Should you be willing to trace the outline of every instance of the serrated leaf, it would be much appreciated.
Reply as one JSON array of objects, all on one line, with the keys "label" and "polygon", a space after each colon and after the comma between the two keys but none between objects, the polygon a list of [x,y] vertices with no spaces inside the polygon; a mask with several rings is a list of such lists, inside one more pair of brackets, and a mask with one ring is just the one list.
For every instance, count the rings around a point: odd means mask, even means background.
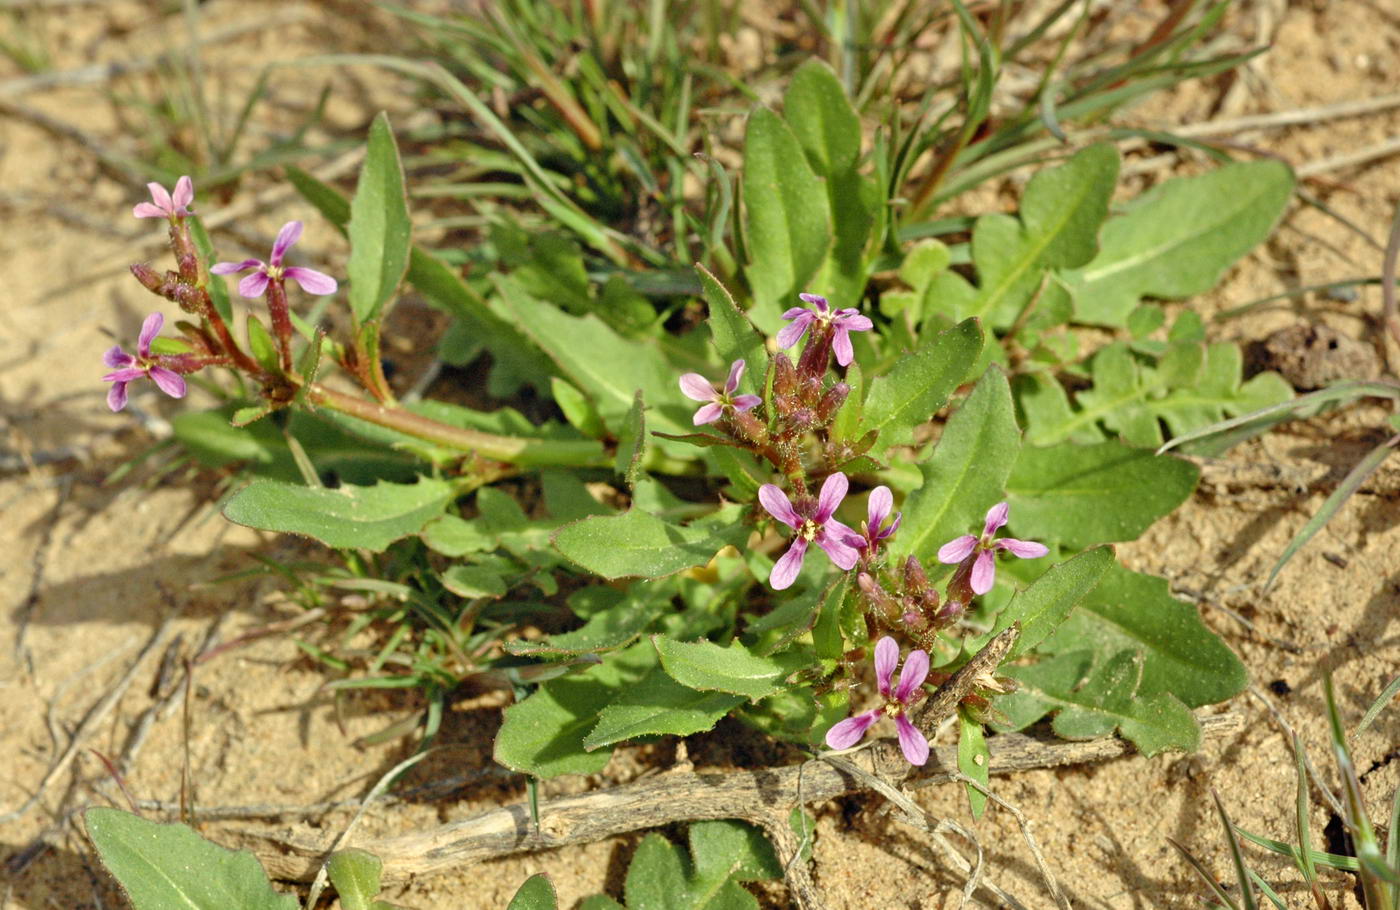
[{"label": "serrated leaf", "polygon": [[548,876],[543,873],[537,873],[526,880],[516,892],[506,910],[557,910],[557,897],[553,886]]},{"label": "serrated leaf", "polygon": [[1291,196],[1294,180],[1291,170],[1280,161],[1235,163],[1198,177],[1169,179],[1130,204],[1121,216],[1109,219],[1102,232],[1100,253],[1082,269],[1062,274],[1075,299],[1077,321],[1121,327],[1143,296],[1177,300],[1212,289],[1227,268],[1269,235]]},{"label": "serrated leaf", "polygon": [[1189,462],[1160,456],[1113,441],[1089,445],[1062,444],[1046,447],[1023,446],[1006,488],[1013,525],[1019,535],[1042,541],[1056,540],[1071,549],[1135,539],[1156,520],[1169,513],[1192,493],[1200,470]]},{"label": "serrated leaf", "polygon": [[553,536],[553,544],[560,553],[583,568],[609,579],[628,577],[658,578],[708,563],[723,546],[739,544],[748,534],[747,527],[735,523],[718,530],[705,526],[682,526],[671,524],[656,516],[635,507],[619,515],[589,517],[560,528]]},{"label": "serrated leaf", "polygon": [[780,303],[795,299],[825,260],[832,239],[831,214],[825,186],[808,164],[799,141],[787,124],[769,109],[759,107],[750,116],[746,128],[742,190],[745,235],[750,259],[745,272],[755,301],[750,315],[761,329],[772,332],[779,327]]},{"label": "serrated leaf", "polygon": [[380,483],[372,487],[347,485],[334,489],[312,488],[271,480],[256,479],[227,501],[222,512],[231,521],[254,528],[304,535],[336,548],[364,548],[379,553],[396,540],[420,532],[429,521],[441,513],[453,497],[453,486],[445,481],[423,477],[413,484]]},{"label": "serrated leaf", "polygon": [[[1057,666],[1055,674],[1037,673],[1038,667],[1006,667],[1003,672],[1020,680],[1021,688],[1016,697],[1025,705],[1034,704],[1043,713],[1055,712],[1053,727],[1057,735],[1067,739],[1092,739],[1107,735],[1117,729],[1145,754],[1151,756],[1168,749],[1194,750],[1199,745],[1200,729],[1189,709],[1179,700],[1166,692],[1147,696],[1138,691],[1144,661],[1141,653],[1125,649],[1110,657],[1077,688],[1069,689],[1059,685],[1065,678],[1064,667]],[[1018,711],[1021,720],[1034,713],[1033,709]]]},{"label": "serrated leaf", "polygon": [[629,687],[616,699],[601,710],[596,724],[583,741],[585,748],[595,749],[625,740],[643,736],[669,734],[682,736],[711,729],[716,722],[746,701],[744,697],[721,692],[703,692],[681,684],[658,667],[638,683]]},{"label": "serrated leaf", "polygon": [[379,892],[383,861],[373,854],[360,849],[345,849],[334,852],[327,863],[327,874],[339,897],[343,910],[374,910],[375,899]]},{"label": "serrated leaf", "polygon": [[1029,180],[1022,200],[1019,220],[1003,214],[986,215],[978,219],[972,236],[972,254],[978,277],[977,296],[955,311],[941,310],[956,319],[979,315],[996,329],[1010,326],[1041,285],[1047,270],[1073,268],[1088,264],[1098,250],[1098,231],[1106,216],[1108,203],[1116,182],[1119,160],[1113,145],[1101,144],[1086,147],[1060,166],[1040,170]]},{"label": "serrated leaf", "polygon": [[1006,659],[1011,659],[1028,652],[1056,631],[1071,613],[1097,586],[1116,563],[1112,548],[1101,546],[1084,552],[1067,561],[1051,567],[1026,589],[1016,593],[1010,602],[998,615],[991,631],[965,644],[967,654],[975,653],[989,640],[1015,623],[1021,623],[1021,633]]},{"label": "serrated leaf", "polygon": [[974,528],[983,518],[987,509],[1001,500],[1021,445],[1009,384],[1001,368],[992,366],[949,419],[931,456],[918,466],[924,481],[905,501],[900,531],[889,541],[889,548],[894,557],[912,554],[926,560],[942,544]]},{"label": "serrated leaf", "polygon": [[346,271],[350,281],[349,302],[357,322],[363,324],[378,318],[385,304],[394,294],[408,267],[412,226],[409,218],[402,166],[387,115],[380,111],[370,126],[365,160],[351,205],[348,232],[351,249]]},{"label": "serrated leaf", "polygon": [[1193,708],[1219,702],[1238,694],[1248,683],[1244,666],[1230,648],[1203,623],[1195,607],[1171,596],[1165,579],[1135,572],[1115,563],[1059,629],[1041,645],[1042,652],[1063,653],[1089,647],[1102,657],[1128,649],[1142,654],[1145,660],[1138,695],[1147,696],[1169,693]]},{"label": "serrated leaf", "polygon": [[98,807],[83,813],[87,831],[106,867],[121,884],[135,910],[170,910],[177,907],[192,910],[295,910],[299,906],[294,896],[274,892],[262,867],[251,852],[227,850],[203,838],[186,826],[178,824],[159,824],[119,810]]},{"label": "serrated leaf", "polygon": [[898,360],[889,372],[872,380],[864,407],[864,429],[878,431],[879,435],[870,454],[876,457],[891,446],[911,442],[914,428],[929,421],[966,377],[981,351],[983,340],[982,330],[976,320],[969,319],[931,338],[917,350]]},{"label": "serrated leaf", "polygon": [[725,692],[755,701],[784,689],[786,677],[799,667],[800,662],[788,656],[781,658],[753,655],[741,642],[733,641],[726,648],[709,641],[679,642],[656,634],[652,639],[660,657],[662,666],[673,679],[692,689]]},{"label": "serrated leaf", "polygon": [[759,391],[769,358],[764,340],[745,314],[740,310],[727,289],[702,265],[696,264],[696,268],[708,310],[707,323],[710,329],[713,343],[725,367],[740,359],[745,360],[746,372],[740,387]]}]

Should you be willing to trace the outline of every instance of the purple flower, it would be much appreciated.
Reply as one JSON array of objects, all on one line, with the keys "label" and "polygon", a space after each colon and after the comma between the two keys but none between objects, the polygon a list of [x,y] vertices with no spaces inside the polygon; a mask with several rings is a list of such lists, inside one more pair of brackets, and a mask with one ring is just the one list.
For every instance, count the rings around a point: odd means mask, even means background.
[{"label": "purple flower", "polygon": [[1049,549],[1042,544],[1010,538],[992,540],[994,533],[1008,523],[1009,503],[1002,502],[989,509],[986,516],[983,535],[979,538],[970,534],[953,539],[939,549],[937,557],[940,562],[946,564],[957,564],[968,558],[975,551],[979,551],[971,572],[970,584],[973,592],[978,595],[984,594],[992,588],[995,575],[995,550],[1005,550],[1020,558],[1038,558],[1047,555]]},{"label": "purple flower", "polygon": [[878,688],[885,701],[883,706],[840,721],[829,729],[825,738],[827,745],[834,750],[848,749],[860,741],[871,726],[884,714],[895,718],[901,748],[906,759],[914,766],[924,766],[929,756],[929,746],[927,740],[906,716],[906,712],[921,694],[921,687],[928,674],[930,666],[928,654],[922,650],[911,651],[906,658],[897,686],[891,688],[892,677],[899,660],[899,649],[893,637],[885,636],[875,646],[875,670]]},{"label": "purple flower", "polygon": [[188,207],[193,200],[194,194],[191,177],[182,175],[177,181],[173,194],[168,192],[159,183],[153,182],[146,184],[153,200],[149,203],[139,203],[133,207],[133,216],[139,218],[172,218],[190,215]]},{"label": "purple flower", "polygon": [[107,397],[108,406],[114,412],[121,411],[127,403],[127,384],[132,381],[147,376],[164,392],[174,398],[183,398],[187,391],[185,379],[178,373],[155,363],[151,355],[151,344],[162,328],[164,319],[162,313],[154,313],[145,318],[138,340],[138,350],[135,356],[127,353],[119,346],[114,346],[103,355],[103,363],[115,370],[102,377],[103,381],[113,383]]},{"label": "purple flower", "polygon": [[802,292],[799,298],[815,307],[815,311],[801,307],[790,308],[781,317],[791,322],[778,333],[776,340],[779,349],[786,349],[797,343],[814,323],[823,326],[829,325],[833,331],[833,346],[838,364],[846,367],[853,360],[854,354],[849,335],[850,331],[867,331],[873,328],[873,322],[854,308],[845,308],[833,311],[825,297]]},{"label": "purple flower", "polygon": [[732,364],[722,392],[717,392],[712,384],[698,373],[686,373],[680,377],[679,383],[682,393],[693,400],[707,403],[695,412],[693,421],[696,426],[716,422],[722,415],[726,407],[743,413],[761,403],[761,399],[755,395],[734,395],[745,369],[745,360],[739,359]]},{"label": "purple flower", "polygon": [[777,591],[791,586],[801,569],[809,543],[815,542],[841,570],[850,570],[859,559],[859,552],[847,542],[856,535],[854,531],[832,517],[848,490],[848,479],[840,472],[829,475],[822,487],[816,502],[805,501],[801,512],[796,509],[787,496],[774,484],[764,484],[758,492],[759,501],[772,516],[798,531],[789,548],[775,564],[770,574],[770,584]]},{"label": "purple flower", "polygon": [[889,487],[881,485],[873,489],[868,498],[868,517],[862,528],[862,532],[850,540],[851,545],[872,553],[877,549],[880,543],[894,534],[899,527],[902,520],[902,512],[897,513],[887,527],[883,525],[893,508],[893,497]]},{"label": "purple flower", "polygon": [[239,294],[246,298],[255,298],[264,294],[270,282],[291,279],[297,282],[306,293],[317,295],[333,294],[339,287],[335,279],[321,272],[303,267],[283,267],[282,262],[287,251],[301,236],[303,225],[301,221],[291,221],[284,225],[278,234],[267,262],[252,258],[237,262],[221,262],[210,268],[210,273],[224,275],[255,269],[254,273],[243,278],[238,285]]}]

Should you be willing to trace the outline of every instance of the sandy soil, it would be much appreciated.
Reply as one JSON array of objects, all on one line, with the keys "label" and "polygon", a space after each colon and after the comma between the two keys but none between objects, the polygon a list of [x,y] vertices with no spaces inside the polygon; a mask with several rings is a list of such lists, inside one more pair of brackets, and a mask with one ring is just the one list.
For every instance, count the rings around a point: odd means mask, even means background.
[{"label": "sandy soil", "polygon": [[[91,86],[11,94],[0,80],[0,114],[0,261],[6,262],[6,305],[0,309],[0,514],[4,515],[0,575],[0,816],[25,804],[80,730],[83,746],[52,775],[32,809],[0,825],[0,908],[20,910],[122,906],[72,821],[78,807],[120,801],[100,757],[129,753],[143,714],[156,706],[149,732],[123,772],[134,797],[177,804],[186,750],[199,806],[300,805],[358,797],[410,750],[408,744],[352,745],[415,708],[407,697],[351,697],[337,710],[320,688],[326,679],[285,636],[267,637],[197,667],[185,721],[173,678],[211,635],[223,640],[295,615],[272,580],[208,583],[254,565],[251,555],[304,556],[301,545],[230,526],[210,507],[218,492],[211,478],[140,466],[119,484],[103,483],[108,473],[155,442],[171,403],[147,395],[122,416],[105,410],[99,354],[116,339],[131,340],[152,299],[122,273],[125,263],[156,255],[150,227],[127,216],[143,193],[77,143],[40,128],[33,112],[64,120],[117,151],[132,151],[106,103]],[[1361,408],[1286,428],[1228,454],[1185,507],[1120,552],[1131,567],[1164,575],[1244,657],[1254,681],[1327,769],[1321,676],[1335,673],[1343,709],[1353,723],[1400,666],[1400,466],[1387,465],[1288,568],[1270,593],[1260,589],[1276,555],[1360,455],[1383,438],[1379,409]],[[1166,842],[1178,838],[1225,876],[1225,849],[1208,805],[1216,788],[1244,828],[1286,838],[1295,783],[1286,737],[1258,699],[1245,695],[1224,707],[1245,717],[1244,732],[1192,756],[1136,757],[1092,767],[1021,774],[993,783],[1031,818],[1051,865],[1077,907],[1197,907],[1203,890]],[[1274,35],[1275,47],[1246,77],[1187,87],[1124,115],[1132,123],[1166,125],[1382,96],[1400,81],[1400,16],[1385,0],[1244,4],[1229,24],[1241,36]],[[831,908],[956,907],[961,880],[918,834],[880,811],[882,800],[867,796],[820,808],[814,874]],[[499,698],[459,702],[444,724],[443,750],[415,771],[416,780],[462,779],[450,794],[370,810],[357,830],[366,837],[412,830],[523,799],[519,780],[490,774],[490,742],[501,716]],[[617,894],[636,836],[498,862],[394,889],[389,899],[416,908],[501,908],[529,873],[548,872],[565,908],[604,888]],[[1297,208],[1279,233],[1197,305],[1207,314],[1295,286],[1379,272],[1379,251],[1316,208]],[[177,38],[145,4],[117,3],[52,13],[89,19],[50,20],[57,69],[143,56]],[[1324,171],[1306,184],[1312,194],[1382,244],[1400,196],[1400,157]],[[919,792],[924,808],[972,827],[988,855],[987,876],[1032,906],[1050,905],[1011,818],[997,810],[973,824],[956,787]],[[1236,137],[1300,166],[1400,136],[1400,110]],[[1313,295],[1214,326],[1219,337],[1252,342],[1288,324],[1323,322],[1368,344],[1377,337],[1379,293],[1369,287],[1352,303]],[[326,41],[337,7],[298,7],[302,21],[237,37],[210,56],[210,66],[246,64],[227,78],[248,83],[247,63]],[[1355,742],[1356,761],[1375,818],[1400,783],[1400,710],[1391,710]],[[228,843],[247,827],[329,839],[350,817],[338,809],[310,816],[206,823],[205,832]],[[664,746],[626,750],[595,778],[547,783],[544,795],[628,779],[672,753]],[[744,733],[725,724],[690,744],[696,762],[723,764],[746,749]],[[315,216],[288,202],[239,226],[240,236],[265,243],[282,219]],[[332,121],[354,123],[368,82],[330,75],[338,87]],[[1307,899],[1291,869],[1255,851],[1256,866],[1297,907]],[[248,22],[248,4],[207,3],[210,27]],[[315,243],[331,265],[345,251],[323,230]],[[1332,878],[1333,899],[1350,901],[1347,878]],[[99,703],[130,672],[131,683],[112,705]],[[760,889],[769,906],[785,905],[780,888]],[[285,84],[278,91],[312,95],[319,88]],[[1317,807],[1313,830],[1322,832],[1330,813]]]}]

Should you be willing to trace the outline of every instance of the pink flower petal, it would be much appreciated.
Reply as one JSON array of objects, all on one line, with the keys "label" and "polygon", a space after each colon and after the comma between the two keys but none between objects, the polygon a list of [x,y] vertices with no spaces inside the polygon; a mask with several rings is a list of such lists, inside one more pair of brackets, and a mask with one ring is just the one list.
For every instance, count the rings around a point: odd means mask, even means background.
[{"label": "pink flower petal", "polygon": [[256,298],[263,295],[269,283],[269,279],[266,273],[260,269],[245,277],[239,282],[238,289],[240,295],[246,298]]},{"label": "pink flower petal", "polygon": [[694,372],[683,374],[679,379],[680,389],[685,396],[695,401],[706,402],[714,401],[717,396],[711,383],[699,374]]},{"label": "pink flower petal", "polygon": [[842,750],[850,748],[860,741],[872,725],[878,720],[880,712],[876,710],[856,715],[841,721],[831,727],[824,738],[828,747],[835,750]]},{"label": "pink flower petal", "polygon": [[833,349],[838,365],[847,366],[854,360],[854,354],[848,331],[844,326],[835,325],[833,335]]},{"label": "pink flower petal", "polygon": [[818,524],[825,524],[841,503],[847,493],[849,484],[844,473],[837,472],[828,476],[821,489],[818,500],[818,505],[813,518]]},{"label": "pink flower petal", "polygon": [[764,484],[758,492],[758,499],[763,506],[774,518],[795,529],[803,523],[803,519],[795,510],[789,498],[780,488],[773,484]]},{"label": "pink flower petal", "polygon": [[958,537],[943,545],[937,552],[937,558],[940,563],[947,564],[957,564],[971,554],[978,542],[978,538],[970,534]]},{"label": "pink flower petal", "polygon": [[868,317],[859,314],[857,309],[843,310],[841,315],[834,321],[835,325],[847,331],[868,331],[873,329],[873,323]]},{"label": "pink flower petal", "polygon": [[163,326],[164,318],[163,314],[156,312],[147,316],[143,323],[138,339],[138,355],[143,358],[149,357],[151,345]]},{"label": "pink flower petal", "polygon": [[296,281],[305,293],[316,295],[326,295],[335,293],[338,288],[338,282],[332,277],[319,271],[303,267],[290,267],[285,269],[283,273],[284,277]]},{"label": "pink flower petal", "polygon": [[799,294],[800,299],[809,304],[816,306],[819,311],[824,312],[829,311],[829,301],[823,296],[804,292]]},{"label": "pink flower petal", "polygon": [[1002,502],[990,508],[986,514],[984,529],[984,536],[989,536],[993,534],[1007,523],[1009,516],[1009,506],[1008,502]]},{"label": "pink flower petal", "polygon": [[846,541],[856,536],[852,530],[837,522],[831,522],[816,536],[815,541],[837,567],[848,572],[859,560],[860,552]]},{"label": "pink flower petal", "polygon": [[753,395],[740,395],[733,399],[732,403],[735,409],[741,412],[750,410],[760,404],[762,400],[759,396]]},{"label": "pink flower petal", "polygon": [[146,369],[137,367],[129,367],[106,374],[100,379],[105,382],[116,382],[123,383],[133,381],[141,378],[146,375]]},{"label": "pink flower petal", "polygon": [[163,392],[173,398],[179,399],[185,397],[187,390],[186,381],[181,375],[163,367],[151,367],[150,372],[150,377]]},{"label": "pink flower petal", "polygon": [[123,381],[117,381],[110,388],[107,395],[107,404],[111,411],[116,412],[122,411],[127,402],[128,397],[127,390],[127,382]]},{"label": "pink flower petal", "polygon": [[770,585],[775,590],[783,590],[791,586],[801,570],[808,543],[799,537],[793,540],[789,548],[775,564],[770,574]]},{"label": "pink flower petal", "polygon": [[251,269],[260,268],[264,266],[263,260],[249,258],[239,262],[220,262],[209,268],[210,273],[220,275],[237,273]]},{"label": "pink flower petal", "polygon": [[993,550],[987,549],[979,553],[973,566],[970,578],[971,587],[974,593],[978,595],[986,594],[993,587],[995,575],[995,559]]},{"label": "pink flower petal", "polygon": [[[137,218],[161,218],[166,217],[166,213],[162,211],[159,207],[149,202],[137,203],[133,208],[133,216]],[[125,402],[123,398],[123,406]]]},{"label": "pink flower petal", "polygon": [[898,663],[899,655],[899,647],[893,638],[889,636],[884,636],[876,643],[874,665],[878,690],[886,698],[890,697],[892,691],[891,687],[894,671]]},{"label": "pink flower petal", "polygon": [[889,526],[883,530],[878,535],[879,539],[884,539],[893,535],[898,529],[902,522],[902,512],[898,512]]},{"label": "pink flower petal", "polygon": [[285,224],[280,230],[274,242],[269,261],[270,266],[280,266],[288,249],[297,242],[303,231],[303,223],[299,221],[292,221]]},{"label": "pink flower petal", "polygon": [[183,210],[192,203],[194,196],[192,181],[189,176],[181,176],[177,181],[172,197],[172,201],[177,210]]},{"label": "pink flower petal", "polygon": [[786,349],[797,343],[806,332],[810,324],[815,318],[810,311],[803,309],[797,311],[797,315],[789,318],[793,320],[776,335],[776,344],[779,349]]},{"label": "pink flower petal", "polygon": [[1013,538],[1002,538],[993,543],[996,548],[1006,550],[1021,558],[1033,559],[1042,557],[1048,554],[1048,547],[1037,542],[1025,541]]},{"label": "pink flower petal", "polygon": [[908,705],[912,697],[927,677],[930,667],[929,655],[924,650],[913,650],[906,656],[904,666],[897,686],[894,691],[894,698],[903,704]]},{"label": "pink flower petal", "polygon": [[868,511],[868,524],[870,529],[873,533],[878,530],[888,516],[893,507],[893,496],[889,487],[882,485],[876,487],[870,492],[867,505]]},{"label": "pink flower petal", "polygon": [[905,757],[912,765],[922,766],[927,762],[929,755],[929,745],[925,736],[917,730],[907,718],[902,714],[895,718],[901,749]]},{"label": "pink flower petal", "polygon": [[104,365],[113,368],[127,367],[136,361],[132,355],[126,353],[120,346],[114,346],[104,353],[102,360]]},{"label": "pink flower petal", "polygon": [[696,411],[693,416],[693,424],[697,426],[703,425],[715,422],[723,415],[723,405],[716,403],[711,403],[703,406]]},{"label": "pink flower petal", "polygon": [[745,371],[745,362],[742,358],[733,362],[730,369],[724,388],[725,394],[732,395],[738,389],[739,383]]},{"label": "pink flower petal", "polygon": [[151,182],[146,185],[151,195],[153,204],[161,213],[162,217],[173,214],[174,210],[170,194],[165,189],[162,185],[156,182]]}]

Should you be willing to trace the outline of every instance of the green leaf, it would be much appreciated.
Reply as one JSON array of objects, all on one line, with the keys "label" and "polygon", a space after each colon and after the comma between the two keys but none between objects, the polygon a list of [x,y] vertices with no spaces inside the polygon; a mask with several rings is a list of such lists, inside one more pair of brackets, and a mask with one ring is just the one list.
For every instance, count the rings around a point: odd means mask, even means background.
[{"label": "green leaf", "polygon": [[649,643],[640,643],[583,672],[546,682],[528,697],[505,710],[504,721],[495,741],[494,759],[506,767],[544,779],[566,774],[591,774],[602,770],[611,756],[608,751],[585,751],[584,734],[598,723],[599,713],[622,693],[634,690],[636,681],[646,672],[647,661],[654,666],[655,654]]},{"label": "green leaf", "polygon": [[431,519],[440,515],[453,496],[452,484],[425,476],[413,484],[380,483],[372,487],[345,485],[335,489],[313,488],[258,478],[237,493],[224,505],[223,513],[231,521],[254,528],[304,535],[336,548],[364,548],[378,553],[400,538],[420,532]]},{"label": "green leaf", "polygon": [[357,849],[336,850],[327,863],[327,874],[339,897],[343,910],[374,910],[375,899],[379,892],[382,867],[382,861],[372,853]]},{"label": "green leaf", "polygon": [[[496,278],[501,302],[524,332],[556,363],[565,376],[591,400],[608,427],[620,427],[633,406],[636,392],[640,389],[648,402],[667,403],[650,409],[649,422],[657,429],[674,434],[692,433],[694,426],[676,388],[676,376],[662,353],[651,340],[625,339],[593,315],[574,317],[525,293],[510,278]],[[671,453],[687,454],[682,444],[660,441],[657,446]]]},{"label": "green leaf", "polygon": [[641,681],[622,692],[621,696],[602,709],[596,724],[583,741],[585,748],[592,749],[643,736],[668,734],[682,736],[711,729],[716,722],[746,701],[744,697],[721,692],[698,691],[680,683],[658,667]]},{"label": "green leaf", "polygon": [[669,607],[669,595],[649,585],[634,585],[617,604],[589,615],[583,627],[572,631],[549,635],[539,641],[511,640],[505,645],[507,652],[518,655],[570,656],[611,651],[630,644]]},{"label": "green leaf", "polygon": [[834,244],[826,261],[812,284],[843,306],[847,302],[854,304],[862,293],[868,276],[864,251],[885,200],[879,184],[858,174],[862,130],[860,120],[836,75],[825,62],[813,56],[794,73],[784,100],[784,115],[816,174],[824,179],[830,208]]},{"label": "green leaf", "polygon": [[461,597],[472,599],[485,597],[498,598],[504,595],[508,589],[504,579],[498,571],[484,566],[464,564],[455,564],[444,571],[440,577],[443,586],[449,591]]},{"label": "green leaf", "polygon": [[702,265],[697,264],[696,268],[708,309],[708,323],[714,344],[726,369],[735,361],[742,359],[746,364],[746,375],[740,386],[761,391],[758,387],[763,383],[763,377],[769,357],[764,340],[747,317],[739,308],[726,288]]},{"label": "green leaf", "polygon": [[981,523],[987,509],[1001,501],[1021,446],[1009,384],[1001,368],[992,365],[947,422],[932,455],[919,466],[924,481],[905,501],[900,532],[890,539],[890,552],[896,557],[911,554],[927,559],[944,543],[973,529]]},{"label": "green leaf", "polygon": [[658,578],[708,563],[723,546],[739,544],[748,533],[747,527],[733,523],[718,530],[704,526],[680,526],[671,524],[656,516],[635,507],[627,512],[617,515],[589,517],[560,528],[553,536],[554,547],[566,557],[589,571],[609,579],[628,577]]},{"label": "green leaf", "polygon": [[83,813],[87,831],[105,866],[121,884],[135,910],[170,910],[177,907],[198,910],[294,910],[299,906],[294,896],[274,892],[259,861],[248,851],[231,851],[213,844],[182,824],[158,824],[125,812],[107,808],[92,808]]},{"label": "green leaf", "polygon": [[537,873],[526,880],[517,891],[506,910],[558,910],[557,897],[550,879],[543,873]]},{"label": "green leaf", "polygon": [[1248,684],[1244,666],[1230,648],[1203,623],[1195,607],[1171,596],[1165,579],[1131,571],[1115,563],[1063,624],[1041,647],[1042,652],[1063,653],[1089,647],[1103,657],[1129,649],[1145,656],[1139,695],[1147,696],[1170,693],[1192,708],[1220,702],[1237,694]]},{"label": "green leaf", "polygon": [[982,330],[976,320],[970,319],[936,335],[911,354],[900,358],[889,372],[872,380],[864,408],[865,429],[878,431],[879,435],[870,455],[877,456],[891,446],[906,444],[912,440],[914,428],[928,422],[944,404],[949,396],[964,380],[981,351],[983,340]]},{"label": "green leaf", "polygon": [[1102,737],[1118,729],[1145,754],[1151,756],[1168,749],[1194,750],[1199,745],[1200,729],[1189,709],[1171,694],[1163,693],[1147,696],[1138,691],[1144,663],[1142,653],[1125,650],[1112,656],[1081,685],[1074,688],[1064,685],[1068,677],[1065,660],[1053,665],[1014,666],[1003,668],[1003,672],[1019,681],[1022,687],[1016,694],[999,700],[999,706],[1012,699],[1021,704],[1006,713],[1021,722],[1033,715],[1054,712],[1053,730],[1062,738],[1076,740]]},{"label": "green leaf", "polygon": [[1186,499],[1194,488],[1200,470],[1191,463],[1109,441],[1091,445],[1060,444],[1048,447],[1023,447],[1007,485],[1012,523],[1018,535],[1040,540],[1056,540],[1074,550],[1102,543],[1133,540],[1159,518],[1171,512]]},{"label": "green leaf", "polygon": [[660,834],[652,833],[644,837],[633,856],[624,885],[625,900],[629,910],[688,910],[693,907],[685,862],[680,850]]},{"label": "green leaf", "polygon": [[[208,274],[205,286],[215,309],[226,323],[232,323],[232,305],[226,282],[223,276]],[[216,263],[214,245],[201,218],[191,215],[188,220],[190,226],[192,239],[203,263]]]},{"label": "green leaf", "polygon": [[716,691],[742,696],[753,702],[783,690],[787,676],[801,664],[788,655],[783,658],[756,656],[737,640],[726,647],[707,641],[688,643],[675,641],[660,635],[653,635],[652,640],[660,656],[662,666],[672,678],[689,688],[706,691]]},{"label": "green leaf", "polygon": [[783,877],[783,868],[762,830],[731,819],[693,822],[689,829],[689,839],[696,877],[703,881],[715,881],[728,876],[737,881],[756,881]]},{"label": "green leaf", "polygon": [[643,391],[639,390],[635,394],[634,404],[623,421],[618,434],[618,443],[615,459],[614,469],[617,474],[621,475],[629,488],[634,488],[641,474],[641,468],[647,442]]},{"label": "green leaf", "polygon": [[824,185],[808,164],[799,141],[787,124],[767,108],[757,108],[749,117],[745,138],[742,189],[745,236],[750,254],[746,273],[754,298],[754,309],[750,314],[762,329],[773,332],[779,325],[780,302],[795,298],[820,267],[831,244],[831,215]]},{"label": "green leaf", "polygon": [[552,397],[563,413],[568,423],[590,438],[601,439],[607,435],[607,429],[601,417],[592,403],[576,387],[556,375],[550,378]]},{"label": "green leaf", "polygon": [[351,246],[347,272],[350,281],[349,301],[357,323],[363,324],[378,318],[386,302],[392,298],[408,267],[412,226],[409,218],[402,165],[387,115],[380,111],[370,126],[366,155],[350,210],[348,229]]},{"label": "green leaf", "polygon": [[421,536],[427,546],[435,552],[452,557],[459,557],[469,553],[485,552],[495,546],[496,538],[483,529],[481,522],[465,520],[454,514],[446,514],[433,519],[422,529]]},{"label": "green leaf", "polygon": [[[962,774],[986,787],[989,783],[990,756],[982,724],[972,718],[964,711],[959,711],[958,768]],[[987,796],[975,787],[967,784],[966,789],[973,818],[980,818],[986,808]]]},{"label": "green leaf", "polygon": [[1205,292],[1216,285],[1226,269],[1267,237],[1287,206],[1295,182],[1291,171],[1283,162],[1268,160],[1232,164],[1198,177],[1171,179],[1140,197],[1103,227],[1100,253],[1082,269],[1064,273],[1063,278],[1075,298],[1075,317],[1078,321],[1121,327],[1143,296],[1176,300]]},{"label": "green leaf", "polygon": [[978,218],[973,234],[972,255],[977,270],[979,290],[972,300],[948,315],[956,319],[980,315],[996,328],[1009,327],[1039,288],[1047,270],[1079,267],[1091,261],[1098,249],[1097,234],[1107,214],[1108,202],[1116,183],[1119,161],[1114,146],[1100,143],[1083,149],[1062,165],[1041,170],[1028,183],[1022,200],[1019,220],[999,213]]},{"label": "green leaf", "polygon": [[968,654],[974,653],[993,637],[1017,622],[1021,623],[1021,634],[1007,656],[1008,660],[1028,652],[1058,629],[1076,605],[1082,602],[1116,564],[1112,547],[1097,547],[1050,568],[1028,588],[1015,594],[1009,604],[998,614],[992,630],[984,636],[966,643],[964,648]]}]

